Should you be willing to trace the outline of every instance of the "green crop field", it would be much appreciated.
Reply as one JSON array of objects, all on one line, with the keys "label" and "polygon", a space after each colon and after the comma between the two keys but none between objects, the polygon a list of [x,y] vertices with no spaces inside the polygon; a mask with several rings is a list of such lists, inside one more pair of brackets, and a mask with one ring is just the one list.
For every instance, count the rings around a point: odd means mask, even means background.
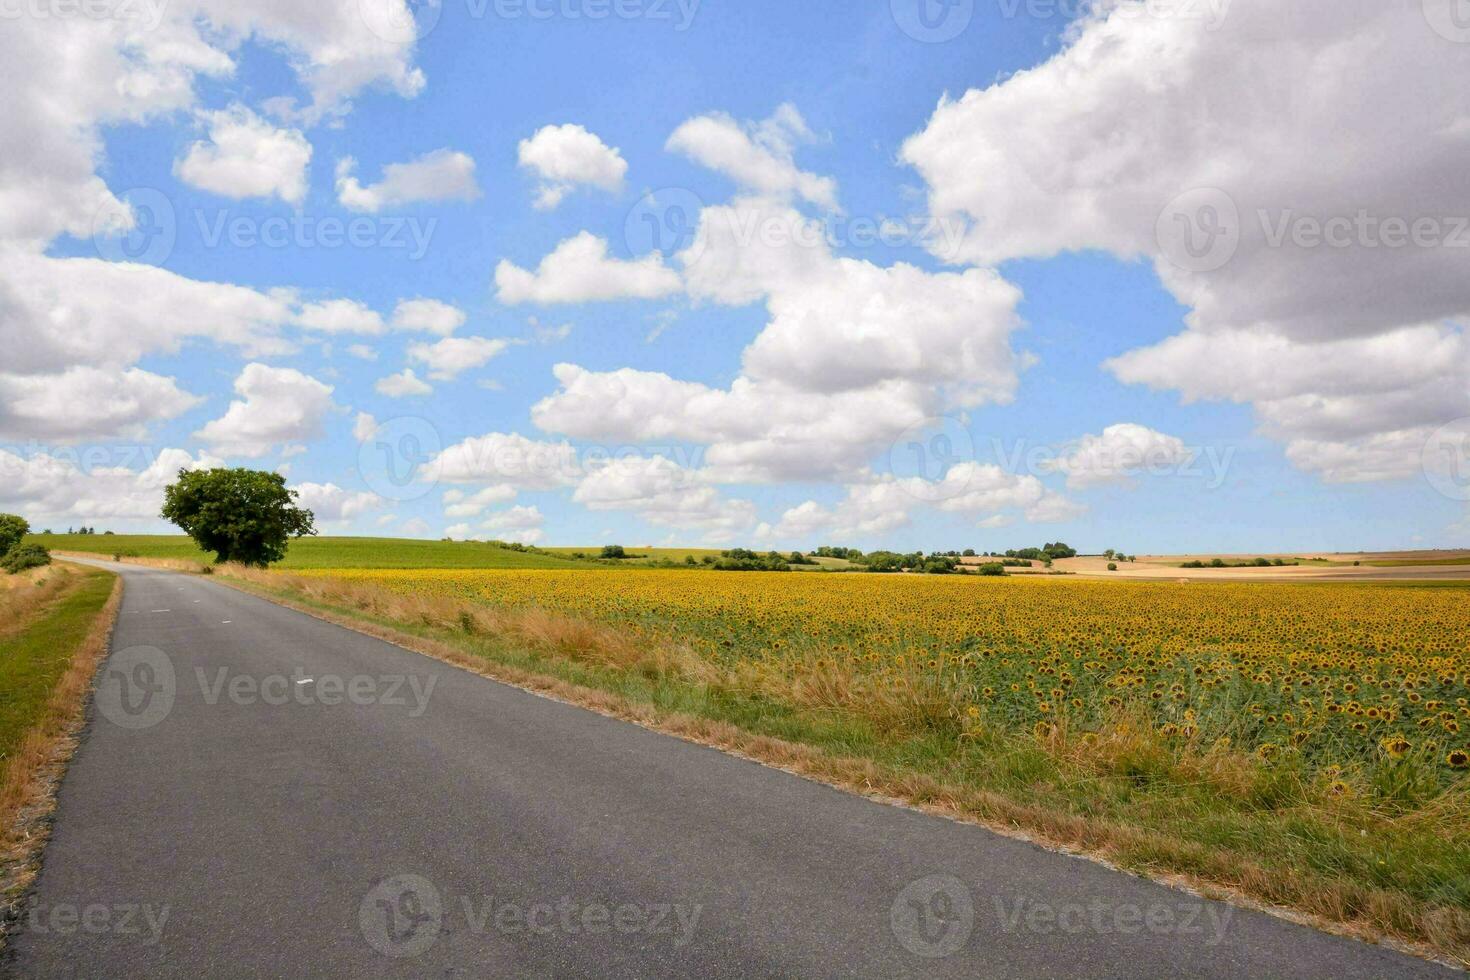
[{"label": "green crop field", "polygon": [[[645,548],[624,546],[627,557],[622,563],[640,565],[660,561],[684,562],[687,557],[693,557],[697,563],[706,556],[718,558],[722,551],[714,549],[680,548]],[[556,555],[570,557],[578,553],[589,558],[599,558],[603,546],[595,546],[563,547],[554,547],[542,549]]]},{"label": "green crop field", "polygon": [[[481,543],[379,538],[322,537],[291,541],[286,559],[276,567],[284,569],[358,568],[584,568],[600,567],[543,554],[527,553]],[[199,550],[188,537],[181,535],[51,535],[33,535],[27,538],[54,550],[93,553],[108,557],[117,554],[134,557],[211,561],[213,556]]]}]

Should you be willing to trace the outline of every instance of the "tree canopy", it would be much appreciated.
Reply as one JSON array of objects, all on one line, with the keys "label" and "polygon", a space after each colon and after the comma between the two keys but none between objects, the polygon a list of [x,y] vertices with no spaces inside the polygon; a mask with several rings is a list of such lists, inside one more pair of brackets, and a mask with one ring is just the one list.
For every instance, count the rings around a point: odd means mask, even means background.
[{"label": "tree canopy", "polygon": [[277,473],[240,468],[179,471],[178,481],[166,488],[162,516],[179,526],[204,550],[216,553],[216,562],[235,561],[262,567],[285,557],[288,539],[316,534],[312,512],[294,505],[299,494],[285,486],[285,478]]},{"label": "tree canopy", "polygon": [[0,556],[5,555],[11,548],[15,547],[30,530],[30,526],[26,520],[16,515],[0,513]]}]

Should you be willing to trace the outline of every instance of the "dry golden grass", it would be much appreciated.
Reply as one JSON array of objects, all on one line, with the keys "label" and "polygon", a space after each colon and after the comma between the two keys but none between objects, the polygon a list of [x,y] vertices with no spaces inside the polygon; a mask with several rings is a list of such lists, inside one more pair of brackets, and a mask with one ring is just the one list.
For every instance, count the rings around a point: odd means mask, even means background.
[{"label": "dry golden grass", "polygon": [[73,567],[62,563],[33,569],[16,575],[0,574],[0,637],[15,635],[36,613],[73,586],[76,572]]},{"label": "dry golden grass", "polygon": [[[535,608],[513,609],[448,597],[397,593],[363,582],[288,575],[227,566],[221,575],[300,610],[510,684],[866,796],[912,807],[1148,874],[1157,880],[1336,932],[1464,966],[1470,964],[1470,911],[1344,876],[1327,876],[1302,867],[1279,867],[1130,820],[1080,815],[1058,806],[1019,801],[992,789],[745,730],[729,722],[675,710],[494,659],[496,645],[530,649],[558,659],[719,691],[770,697],[818,713],[855,715],[875,730],[899,738],[938,717],[951,717],[959,706],[918,665],[902,684],[879,688],[833,659],[816,662],[795,681],[747,662],[720,665],[678,645],[633,641],[613,629]],[[1148,724],[1122,715],[1102,733],[1070,733],[1063,722],[1037,732],[1037,743],[1061,763],[1080,773],[1108,775],[1149,767],[1167,768],[1171,779],[1213,787],[1224,796],[1247,800],[1258,790],[1258,760],[1217,746],[1180,761],[1163,750]],[[1337,806],[1355,826],[1371,818],[1384,833],[1417,828],[1450,836],[1470,817],[1470,801],[1460,794],[1443,796],[1434,808],[1386,819],[1352,810],[1352,802],[1322,798],[1323,807]],[[428,637],[395,629],[389,622],[429,629]]]},{"label": "dry golden grass", "polygon": [[[48,818],[54,806],[54,792],[77,744],[76,737],[84,722],[87,701],[95,673],[106,656],[110,634],[122,596],[122,580],[115,579],[109,598],[94,618],[36,722],[0,769],[0,895],[8,901],[25,889],[36,874],[38,860],[48,834]],[[73,569],[57,567],[36,571],[49,572],[25,604],[27,618],[15,625],[20,629],[45,613],[49,601],[60,599],[84,578]],[[0,946],[4,939],[4,914],[0,914]],[[15,590],[0,595],[1,603],[17,594]],[[50,597],[42,601],[37,594],[44,592]]]}]

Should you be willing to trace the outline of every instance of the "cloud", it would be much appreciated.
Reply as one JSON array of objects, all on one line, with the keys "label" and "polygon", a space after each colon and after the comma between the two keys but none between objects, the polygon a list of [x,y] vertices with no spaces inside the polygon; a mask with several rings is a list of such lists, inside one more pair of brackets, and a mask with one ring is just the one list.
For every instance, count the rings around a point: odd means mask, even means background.
[{"label": "cloud", "polygon": [[128,367],[146,354],[176,352],[186,342],[197,337],[259,353],[283,351],[279,330],[293,319],[295,295],[284,291],[264,292],[231,284],[194,281],[150,265],[80,258],[58,259],[0,246],[0,264],[6,272],[0,279],[0,319],[7,341],[5,369],[13,373],[57,372],[78,365]]},{"label": "cloud", "polygon": [[209,139],[192,144],[185,156],[176,162],[174,172],[179,179],[193,186],[233,199],[277,197],[291,204],[301,204],[307,192],[307,171],[313,149],[301,131],[275,127],[244,106],[236,104],[225,110],[202,113],[200,118],[209,125]]},{"label": "cloud", "polygon": [[367,492],[351,492],[331,483],[303,483],[290,487],[299,493],[298,505],[312,511],[318,523],[347,523],[382,506],[382,498]]},{"label": "cloud", "polygon": [[353,438],[360,443],[365,442],[373,437],[377,433],[379,426],[375,418],[370,413],[360,412],[355,415],[353,430]]},{"label": "cloud", "polygon": [[1011,474],[997,466],[964,461],[952,466],[939,481],[883,476],[847,486],[845,498],[832,508],[811,500],[786,511],[775,525],[762,524],[757,533],[761,538],[786,542],[805,542],[820,534],[851,538],[878,537],[911,524],[913,512],[932,508],[977,519],[977,527],[1007,526],[1020,518],[1032,523],[1059,523],[1072,520],[1084,513],[1086,508],[1047,488],[1036,476]]},{"label": "cloud", "polygon": [[383,168],[383,176],[379,183],[363,186],[353,174],[357,161],[349,157],[339,161],[336,172],[338,199],[343,206],[353,211],[375,213],[387,208],[421,202],[439,202],[453,200],[469,201],[478,198],[480,194],[475,178],[475,161],[466,154],[441,148],[406,163],[389,164]]},{"label": "cloud", "polygon": [[[364,87],[383,83],[405,97],[418,93],[425,78],[412,64],[413,36],[387,40],[372,31],[357,0],[325,0],[307,5],[276,0],[179,0],[143,5],[142,17],[30,16],[10,18],[0,39],[0,63],[7,65],[9,86],[4,114],[6,152],[0,160],[0,238],[36,250],[63,232],[90,237],[98,210],[126,211],[96,172],[103,159],[102,126],[146,122],[195,107],[197,77],[223,78],[235,72],[237,52],[249,41],[280,50],[310,96],[310,103],[295,114],[306,123],[345,112],[353,95]],[[386,0],[406,12],[404,0]]]},{"label": "cloud", "polygon": [[817,206],[833,211],[838,210],[835,181],[800,170],[794,162],[794,148],[799,143],[812,141],[813,136],[799,112],[791,104],[783,104],[768,120],[744,124],[721,112],[693,118],[680,125],[667,141],[667,149],[681,153],[709,168],[725,174],[743,188],[767,195],[786,197],[794,194]]},{"label": "cloud", "polygon": [[221,460],[201,454],[197,457],[182,449],[169,448],[148,459],[141,469],[133,469],[121,458],[115,461],[120,465],[83,466],[79,456],[65,453],[35,454],[25,457],[0,449],[0,510],[19,512],[34,522],[72,519],[88,523],[105,520],[158,522],[165,486],[175,481],[178,471],[224,465]]},{"label": "cloud", "polygon": [[381,315],[358,301],[346,299],[338,299],[305,305],[296,317],[294,322],[306,329],[326,333],[355,333],[373,335],[384,333],[385,326]]},{"label": "cloud", "polygon": [[680,292],[681,284],[677,272],[665,266],[662,255],[654,253],[637,260],[622,260],[609,257],[607,241],[584,231],[560,244],[552,253],[544,257],[534,273],[505,260],[500,261],[494,273],[500,302],[512,305],[530,302],[542,305],[567,304],[628,299],[656,299]]},{"label": "cloud", "polygon": [[1142,471],[1153,473],[1181,468],[1191,462],[1196,456],[1180,439],[1134,423],[1120,423],[1106,427],[1100,435],[1088,434],[1081,437],[1068,450],[1051,464],[1056,471],[1066,474],[1068,488],[1081,489],[1102,485],[1131,483],[1131,477]]},{"label": "cloud", "polygon": [[573,494],[573,501],[593,511],[621,511],[633,513],[646,522],[657,526],[702,532],[707,540],[727,540],[754,527],[757,519],[755,507],[750,501],[728,499],[714,487],[703,483],[699,474],[684,468],[662,456],[648,457],[628,456],[601,462],[591,467]]},{"label": "cloud", "polygon": [[537,174],[541,181],[535,205],[538,209],[549,210],[558,206],[565,196],[579,186],[590,186],[614,193],[621,189],[627,166],[618,149],[609,147],[597,136],[578,124],[547,125],[519,144],[519,164]]},{"label": "cloud", "polygon": [[[1065,49],[1044,64],[940,104],[926,128],[906,142],[901,156],[924,176],[935,216],[966,222],[969,230],[951,260],[986,263],[1093,249],[1151,261],[1162,283],[1189,310],[1186,333],[1108,362],[1121,380],[1254,405],[1266,433],[1286,441],[1288,459],[1333,481],[1408,475],[1425,431],[1467,413],[1463,329],[1470,320],[1470,279],[1463,274],[1470,249],[1470,173],[1463,164],[1470,133],[1470,66],[1461,47],[1436,38],[1422,15],[1368,0],[1332,4],[1330,17],[1308,6],[1286,17],[1272,0],[1235,0],[1224,19],[1140,16],[1137,3],[1114,4],[1078,22]],[[1424,14],[1448,9],[1448,0],[1430,0]],[[1302,88],[1302,79],[1320,79],[1323,92]]]},{"label": "cloud", "polygon": [[410,538],[429,538],[432,534],[432,529],[428,522],[420,518],[412,518],[402,523],[399,528],[400,533]]},{"label": "cloud", "polygon": [[452,380],[465,371],[480,367],[509,348],[509,342],[502,339],[490,339],[479,337],[448,337],[433,344],[417,343],[408,347],[408,357],[412,360],[424,363],[429,367],[429,376],[436,380]]},{"label": "cloud", "polygon": [[812,500],[786,511],[775,526],[763,525],[756,531],[759,538],[783,541],[804,541],[816,534],[831,534],[844,537],[870,538],[880,536],[911,524],[910,508],[918,501],[906,494],[896,481],[849,486],[846,498],[833,508],[826,508]]},{"label": "cloud", "polygon": [[447,490],[443,496],[445,516],[451,518],[465,518],[478,516],[488,507],[513,501],[517,495],[516,487],[505,485],[493,485],[471,494],[457,489]]},{"label": "cloud", "polygon": [[491,514],[480,526],[493,535],[496,539],[531,544],[538,542],[544,537],[544,516],[536,506],[517,506]]},{"label": "cloud", "polygon": [[150,423],[172,419],[201,403],[202,399],[180,389],[173,379],[137,369],[121,370],[77,366],[56,374],[18,375],[0,373],[0,437],[68,442],[121,437],[141,439]]},{"label": "cloud", "polygon": [[273,447],[309,442],[321,436],[323,417],[334,407],[331,397],[333,388],[295,369],[269,367],[260,363],[247,364],[234,383],[234,389],[241,398],[232,402],[223,416],[208,423],[194,435],[222,455],[255,458],[267,455]]},{"label": "cloud", "polygon": [[1190,331],[1106,361],[1105,367],[1124,382],[1180,391],[1185,402],[1221,400],[1252,405],[1265,433],[1286,443],[1286,455],[1293,464],[1330,482],[1361,482],[1409,477],[1418,473],[1425,439],[1444,421],[1470,416],[1470,344],[1462,331],[1444,326],[1412,326],[1376,335],[1321,342],[1300,342],[1267,330]]},{"label": "cloud", "polygon": [[454,306],[433,299],[415,299],[398,302],[390,321],[394,330],[431,333],[446,337],[452,335],[466,320],[466,315]]},{"label": "cloud", "polygon": [[[581,438],[633,444],[673,440],[707,445],[706,463],[719,482],[860,481],[876,455],[887,451],[900,436],[949,410],[1012,401],[1028,359],[1012,350],[1009,337],[1019,326],[1019,290],[986,268],[934,274],[903,263],[887,267],[832,255],[823,235],[808,235],[813,224],[785,205],[751,197],[703,211],[696,240],[681,257],[690,294],[697,299],[737,306],[764,299],[770,319],[742,355],[743,370],[727,390],[632,369],[596,373],[567,363],[553,369],[562,388],[532,408],[532,418],[542,429]],[[787,230],[784,235],[744,237],[737,230],[765,224]]]},{"label": "cloud", "polygon": [[418,377],[411,368],[406,368],[401,372],[381,378],[374,385],[375,391],[387,397],[396,398],[427,395],[433,392],[433,387]]},{"label": "cloud", "polygon": [[528,439],[518,434],[492,433],[470,438],[447,448],[428,464],[426,471],[441,482],[455,484],[499,484],[525,490],[552,490],[576,484],[583,474],[575,449],[567,442],[552,443]]}]

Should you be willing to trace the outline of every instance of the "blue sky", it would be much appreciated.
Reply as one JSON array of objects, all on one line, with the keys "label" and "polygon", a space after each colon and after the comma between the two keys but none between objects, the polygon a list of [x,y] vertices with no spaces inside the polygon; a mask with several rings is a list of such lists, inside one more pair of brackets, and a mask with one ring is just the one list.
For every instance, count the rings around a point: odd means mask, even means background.
[{"label": "blue sky", "polygon": [[[1134,551],[1304,551],[1447,546],[1467,541],[1464,481],[1426,470],[1425,445],[1463,450],[1467,422],[1464,258],[1452,228],[1387,260],[1360,236],[1345,248],[1262,242],[1253,215],[1453,216],[1470,212],[1465,176],[1449,170],[1470,119],[1464,94],[1431,111],[1414,99],[1435,71],[1464,74],[1464,45],[1435,19],[1350,2],[1340,30],[1418,61],[1367,80],[1356,138],[1311,132],[1312,108],[1281,95],[1332,38],[1293,20],[1299,64],[1262,40],[1262,2],[1194,0],[1154,14],[1092,13],[1029,2],[626,2],[634,16],[589,20],[586,0],[537,5],[454,0],[416,8],[418,33],[382,36],[380,18],[402,0],[344,0],[307,15],[266,0],[223,9],[204,0],[119,26],[36,16],[7,39],[32,51],[125,53],[117,77],[149,80],[118,103],[91,92],[40,107],[76,79],[41,66],[6,142],[29,149],[0,185],[41,203],[0,233],[22,259],[0,277],[16,298],[0,322],[23,355],[0,373],[0,449],[18,474],[0,503],[41,523],[150,530],[162,479],[180,464],[280,467],[333,532],[518,539],[548,544],[647,543],[1003,549],[1054,540]],[[1176,262],[1160,216],[1200,188],[1229,202],[1237,244],[1223,268]],[[834,244],[803,247],[704,238],[722,216],[745,215],[760,229],[825,222]],[[458,323],[436,329],[393,329],[398,303],[421,298]],[[411,485],[388,487],[361,466],[383,455],[421,464]],[[569,281],[540,264],[576,238],[605,244],[605,258],[568,255]],[[513,473],[503,453],[561,453],[556,475]],[[420,393],[385,394],[383,380],[408,368]],[[883,221],[903,223],[890,244],[861,237]],[[309,311],[320,303],[357,319],[326,326]],[[358,244],[332,241],[321,224],[358,227]],[[1384,162],[1391,145],[1416,148],[1412,166]],[[552,374],[559,363],[579,368],[585,391]],[[1236,81],[1205,69],[1223,56],[1243,74]],[[505,262],[524,272],[520,292],[496,271]],[[379,184],[388,168],[406,165],[403,185]],[[139,227],[169,229],[171,248]],[[910,442],[931,453],[915,468]]]}]

